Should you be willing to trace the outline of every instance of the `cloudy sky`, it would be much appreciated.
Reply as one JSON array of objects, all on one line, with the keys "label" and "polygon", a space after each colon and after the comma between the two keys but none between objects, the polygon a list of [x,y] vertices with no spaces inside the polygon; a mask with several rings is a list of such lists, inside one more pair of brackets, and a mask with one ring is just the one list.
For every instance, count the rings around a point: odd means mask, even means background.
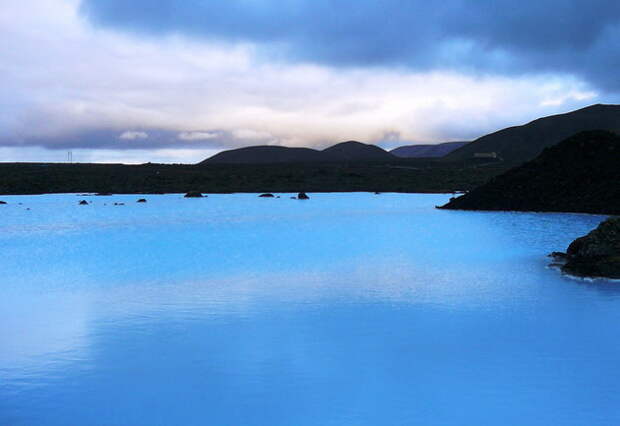
[{"label": "cloudy sky", "polygon": [[76,161],[194,162],[223,149],[258,144],[323,147],[344,140],[356,139],[389,148],[405,144],[472,139],[503,127],[597,103],[620,103],[620,3],[616,0],[444,0],[440,2],[408,0],[3,0],[0,16],[0,161],[64,161],[70,149]]}]

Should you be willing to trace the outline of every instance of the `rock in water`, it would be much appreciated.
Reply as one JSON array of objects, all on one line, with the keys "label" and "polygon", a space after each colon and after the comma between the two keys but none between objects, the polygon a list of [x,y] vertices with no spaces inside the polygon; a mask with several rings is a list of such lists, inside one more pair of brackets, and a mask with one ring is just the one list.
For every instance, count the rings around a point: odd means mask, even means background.
[{"label": "rock in water", "polygon": [[260,194],[259,197],[266,198],[273,198],[274,196],[273,194],[269,193],[263,193],[265,194]]},{"label": "rock in water", "polygon": [[79,205],[88,205],[88,202],[85,200],[81,200],[79,203]]},{"label": "rock in water", "polygon": [[612,217],[601,223],[595,230],[591,231],[588,235],[578,238],[569,245],[566,255],[566,263],[562,266],[562,270],[567,273],[580,276],[591,277],[620,278],[620,217]]},{"label": "rock in water", "polygon": [[309,199],[308,195],[304,192],[301,192],[297,194],[297,199],[301,200],[305,200]]},{"label": "rock in water", "polygon": [[187,198],[202,198],[203,196],[203,194],[201,192],[197,191],[190,191],[186,193],[184,197]]},{"label": "rock in water", "polygon": [[7,203],[8,202],[2,201],[0,201],[0,205],[6,205]]},{"label": "rock in water", "polygon": [[147,201],[146,199],[142,198],[140,199],[139,200],[138,198],[137,203],[146,203]]}]

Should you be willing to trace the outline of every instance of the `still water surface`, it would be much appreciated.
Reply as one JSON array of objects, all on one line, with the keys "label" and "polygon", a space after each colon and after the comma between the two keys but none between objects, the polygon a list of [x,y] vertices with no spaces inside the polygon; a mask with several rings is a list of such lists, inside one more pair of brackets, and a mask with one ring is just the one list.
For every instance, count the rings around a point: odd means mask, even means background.
[{"label": "still water surface", "polygon": [[604,217],[591,215],[438,211],[433,206],[448,201],[446,195],[362,194],[311,194],[311,200],[261,199],[249,194],[213,195],[205,199],[184,199],[179,195],[146,196],[148,204],[135,204],[136,196],[89,197],[93,205],[78,207],[76,195],[15,196],[2,198],[10,203],[0,208],[0,425],[620,425],[620,283],[602,280],[588,282],[567,278],[548,266],[547,252],[564,249],[571,240],[595,227]]}]

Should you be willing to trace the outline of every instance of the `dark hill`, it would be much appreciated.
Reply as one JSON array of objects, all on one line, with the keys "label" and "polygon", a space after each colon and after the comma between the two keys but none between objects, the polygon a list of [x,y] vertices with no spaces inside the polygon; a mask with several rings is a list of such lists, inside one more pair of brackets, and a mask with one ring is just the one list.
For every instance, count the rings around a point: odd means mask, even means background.
[{"label": "dark hill", "polygon": [[395,160],[394,156],[381,148],[377,146],[354,141],[348,141],[346,142],[339,143],[324,150],[322,152],[327,155],[330,160],[335,161],[386,161]]},{"label": "dark hill", "polygon": [[545,149],[537,158],[494,178],[487,183],[462,196],[452,200],[441,208],[464,210],[502,210],[576,212],[607,214],[620,214],[620,136],[608,131],[587,131],[575,135],[552,147]]},{"label": "dark hill", "polygon": [[437,144],[426,144],[402,146],[391,150],[390,153],[401,158],[431,158],[442,157],[459,148],[469,143],[470,142],[449,142]]},{"label": "dark hill", "polygon": [[319,151],[307,148],[291,148],[279,146],[253,146],[221,152],[201,162],[200,164],[262,164],[285,163],[296,163],[317,162],[324,161],[324,154]]},{"label": "dark hill", "polygon": [[620,105],[606,105],[598,104],[567,113],[540,118],[525,125],[507,128],[484,136],[458,149],[443,157],[442,161],[465,161],[474,157],[476,153],[495,153],[506,162],[510,163],[519,164],[534,158],[546,147],[554,145],[576,133],[587,130],[603,129],[617,132],[620,131]]},{"label": "dark hill", "polygon": [[225,151],[219,153],[201,162],[200,164],[262,164],[295,163],[342,162],[367,162],[396,160],[394,156],[381,148],[374,145],[365,144],[358,142],[351,141],[339,143],[322,151],[307,148],[291,148],[279,146],[254,146]]}]

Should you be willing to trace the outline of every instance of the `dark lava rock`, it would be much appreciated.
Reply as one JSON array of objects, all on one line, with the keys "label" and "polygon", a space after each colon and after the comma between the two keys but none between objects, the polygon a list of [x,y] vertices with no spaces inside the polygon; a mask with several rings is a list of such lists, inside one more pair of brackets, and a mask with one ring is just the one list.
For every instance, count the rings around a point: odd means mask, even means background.
[{"label": "dark lava rock", "polygon": [[184,197],[187,198],[200,198],[204,197],[202,193],[197,191],[190,191],[186,193]]},{"label": "dark lava rock", "polygon": [[138,198],[137,203],[146,203],[147,201],[146,199],[142,198],[140,199],[139,200]]},{"label": "dark lava rock", "polygon": [[0,205],[6,205],[7,203],[8,202],[2,201],[0,201]]},{"label": "dark lava rock", "polygon": [[457,198],[453,198],[441,208],[460,210],[499,210],[565,212],[575,212],[620,215],[620,136],[608,131],[587,131],[575,135],[545,150],[536,158],[501,175],[494,178],[487,183]]},{"label": "dark lava rock", "polygon": [[309,199],[308,195],[306,193],[302,192],[301,192],[297,194],[297,199],[301,200],[305,200]]},{"label": "dark lava rock", "polygon": [[274,196],[273,194],[269,193],[263,193],[265,194],[260,194],[259,197],[264,198],[273,198]]},{"label": "dark lava rock", "polygon": [[88,205],[88,202],[85,200],[81,200],[79,203],[79,205]]},{"label": "dark lava rock", "polygon": [[[576,239],[570,244],[564,257],[566,262],[562,267],[563,272],[579,276],[592,277],[620,278],[620,217],[612,217],[603,222],[594,230],[587,235]],[[558,254],[554,252],[556,259],[561,258]]]},{"label": "dark lava rock", "polygon": [[563,252],[559,252],[555,251],[548,256],[558,260],[564,260],[564,262],[567,258],[567,254]]}]

